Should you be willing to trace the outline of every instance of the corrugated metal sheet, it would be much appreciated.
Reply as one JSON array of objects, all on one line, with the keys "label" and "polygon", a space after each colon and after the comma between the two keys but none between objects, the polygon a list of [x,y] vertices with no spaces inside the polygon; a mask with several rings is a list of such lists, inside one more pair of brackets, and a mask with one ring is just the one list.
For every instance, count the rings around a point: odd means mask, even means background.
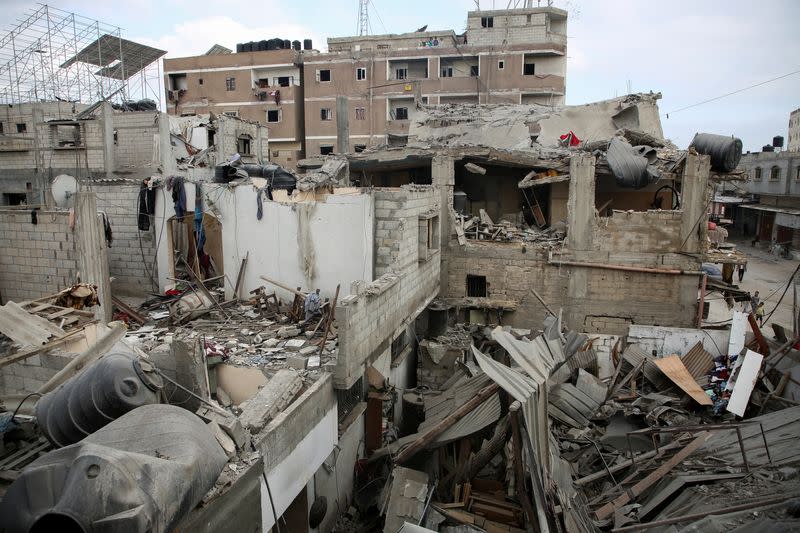
[{"label": "corrugated metal sheet", "polygon": [[[556,363],[552,356],[547,343],[542,336],[537,337],[532,341],[526,341],[517,339],[508,332],[504,331],[500,326],[492,330],[492,338],[508,352],[513,361],[521,367],[535,383],[541,384],[546,381]],[[560,342],[556,341],[560,347]]]},{"label": "corrugated metal sheet", "polygon": [[[419,426],[418,435],[423,433],[446,417],[471,398],[479,391],[493,381],[484,373],[472,378],[463,378],[448,390],[439,395],[425,396],[425,421]],[[434,442],[441,445],[476,432],[497,421],[500,417],[501,407],[498,394],[495,394],[459,420],[436,438]]]},{"label": "corrugated metal sheet", "polygon": [[634,368],[642,362],[640,361],[645,361],[642,371],[645,377],[660,390],[670,387],[670,382],[667,378],[658,368],[653,362],[653,357],[647,353],[639,346],[634,344],[627,347],[623,355],[623,359]]},{"label": "corrugated metal sheet", "polygon": [[698,342],[695,346],[684,355],[681,359],[689,372],[699,383],[703,383],[707,382],[707,373],[714,367],[713,356],[703,348],[702,342]]},{"label": "corrugated metal sheet", "polygon": [[551,388],[549,392],[549,397],[550,415],[560,421],[576,428],[586,427],[589,423],[589,419],[601,405],[592,398],[573,385],[568,383],[563,383]]},{"label": "corrugated metal sheet", "polygon": [[38,346],[46,343],[51,336],[60,337],[64,336],[64,331],[42,317],[27,312],[14,302],[9,302],[5,305],[0,307],[0,332],[20,344],[30,346]]}]

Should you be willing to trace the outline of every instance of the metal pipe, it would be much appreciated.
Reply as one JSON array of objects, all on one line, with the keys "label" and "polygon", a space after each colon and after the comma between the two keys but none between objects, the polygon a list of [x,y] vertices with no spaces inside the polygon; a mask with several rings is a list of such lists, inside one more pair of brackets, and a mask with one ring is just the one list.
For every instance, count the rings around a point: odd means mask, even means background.
[{"label": "metal pipe", "polygon": [[675,275],[686,275],[699,276],[705,274],[703,271],[693,271],[678,269],[671,269],[647,267],[640,267],[629,265],[620,265],[600,263],[556,260],[550,259],[547,264],[559,266],[570,266],[592,268],[645,273],[649,273]]}]

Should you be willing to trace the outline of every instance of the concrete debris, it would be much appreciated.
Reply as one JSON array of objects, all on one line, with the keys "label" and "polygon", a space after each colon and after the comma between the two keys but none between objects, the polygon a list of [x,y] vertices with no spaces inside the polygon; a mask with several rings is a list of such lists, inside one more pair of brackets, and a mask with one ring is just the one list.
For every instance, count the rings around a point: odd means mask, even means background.
[{"label": "concrete debris", "polygon": [[290,404],[302,387],[303,382],[301,376],[294,370],[285,369],[277,372],[255,396],[241,405],[242,412],[239,418],[243,426],[250,430],[251,434],[258,434],[268,423],[273,418]]}]

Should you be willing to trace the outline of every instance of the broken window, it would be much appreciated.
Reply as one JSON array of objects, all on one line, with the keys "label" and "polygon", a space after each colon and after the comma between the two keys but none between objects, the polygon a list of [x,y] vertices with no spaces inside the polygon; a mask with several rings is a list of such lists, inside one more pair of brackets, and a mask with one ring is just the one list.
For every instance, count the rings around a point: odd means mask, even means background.
[{"label": "broken window", "polygon": [[333,146],[331,145],[321,145],[320,148],[320,154],[322,155],[326,155],[333,154]]},{"label": "broken window", "polygon": [[113,132],[113,142],[116,146],[118,143],[118,132],[119,131],[115,130]]},{"label": "broken window", "polygon": [[780,180],[781,172],[781,168],[777,166],[772,166],[770,172],[770,181],[776,181]]},{"label": "broken window", "polygon": [[320,111],[321,120],[325,121],[329,121],[332,120],[332,110],[329,108],[322,108]]},{"label": "broken window", "polygon": [[226,91],[234,91],[236,88],[236,78],[234,77],[229,77],[227,78],[226,79]]},{"label": "broken window", "polygon": [[499,60],[498,63],[498,69],[500,69],[500,70],[504,69],[504,60]]},{"label": "broken window", "polygon": [[27,128],[26,123],[17,123],[16,125],[16,129],[17,133],[25,133],[27,132]]},{"label": "broken window", "polygon": [[467,289],[467,297],[487,297],[487,285],[485,276],[473,275],[467,275],[466,281]]},{"label": "broken window", "polygon": [[330,82],[331,80],[331,73],[330,69],[319,69],[321,70],[317,70],[317,81],[324,82]]},{"label": "broken window", "polygon": [[275,109],[277,110],[267,110],[267,122],[270,123],[275,123],[280,122],[281,118],[281,115],[280,110]]},{"label": "broken window", "polygon": [[251,139],[247,136],[240,136],[237,140],[237,150],[240,155],[251,155]]},{"label": "broken window", "polygon": [[442,67],[441,70],[441,77],[453,77],[453,67],[448,66],[446,67]]},{"label": "broken window", "polygon": [[526,62],[524,65],[524,75],[535,75],[535,64]]},{"label": "broken window", "polygon": [[359,153],[364,151],[365,149],[366,151],[366,145],[364,144],[355,144],[354,147],[354,152]]},{"label": "broken window", "polygon": [[395,79],[399,80],[403,80],[408,78],[408,69],[406,68],[397,68],[395,71]]},{"label": "broken window", "polygon": [[761,181],[762,177],[762,170],[759,166],[754,169],[754,175],[753,177],[754,181]]},{"label": "broken window", "polygon": [[402,354],[408,345],[408,341],[407,330],[403,330],[392,342],[391,349],[391,356],[393,360]]},{"label": "broken window", "polygon": [[365,108],[359,107],[355,109],[355,116],[356,120],[365,120],[366,111]]},{"label": "broken window", "polygon": [[423,262],[431,258],[435,251],[439,249],[439,216],[433,213],[419,215],[418,234],[418,261]]},{"label": "broken window", "polygon": [[493,17],[481,17],[481,26],[485,28],[492,28],[493,26]]},{"label": "broken window", "polygon": [[25,205],[27,202],[27,198],[25,193],[3,193],[3,205],[13,206],[20,205]]},{"label": "broken window", "polygon": [[169,89],[175,91],[186,90],[188,87],[187,77],[186,74],[169,74]]},{"label": "broken window", "polygon": [[78,147],[82,145],[80,125],[74,124],[60,124],[58,125],[51,125],[50,128],[51,141],[53,147]]},{"label": "broken window", "polygon": [[479,66],[477,65],[472,65],[474,66],[470,66],[470,77],[478,77],[479,75]]},{"label": "broken window", "polygon": [[358,67],[356,71],[356,79],[359,81],[366,80],[367,74],[367,69],[364,67]]},{"label": "broken window", "polygon": [[404,107],[399,107],[394,110],[394,119],[397,120],[408,120],[408,108]]},{"label": "broken window", "polygon": [[282,87],[288,87],[293,84],[293,76],[281,76],[273,78],[273,84]]}]

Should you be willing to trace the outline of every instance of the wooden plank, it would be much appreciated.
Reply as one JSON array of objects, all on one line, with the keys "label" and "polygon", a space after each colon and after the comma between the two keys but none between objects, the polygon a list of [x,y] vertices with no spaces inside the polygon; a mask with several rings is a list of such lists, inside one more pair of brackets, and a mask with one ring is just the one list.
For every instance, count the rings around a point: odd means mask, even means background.
[{"label": "wooden plank", "polygon": [[71,314],[76,310],[72,308],[64,308],[60,310],[50,314],[49,314],[44,317],[49,320],[53,320],[60,317],[70,314]]},{"label": "wooden plank", "polygon": [[84,335],[84,329],[72,331],[63,337],[55,339],[44,345],[31,348],[0,358],[0,368],[2,368],[13,363],[24,360],[35,355],[49,350],[55,347],[78,339]]},{"label": "wooden plank", "polygon": [[726,410],[738,416],[743,417],[759,374],[764,356],[760,354],[748,349],[735,380],[734,388],[729,400]]},{"label": "wooden plank", "polygon": [[[30,313],[37,313],[44,310],[48,309],[55,306],[45,303],[47,304],[41,304],[34,307],[30,309],[25,309]],[[22,306],[25,307],[27,306]]]},{"label": "wooden plank", "polygon": [[700,434],[685,447],[664,463],[612,501],[607,503],[596,512],[596,516],[598,520],[604,520],[613,514],[616,510],[630,502],[663,478],[667,474],[676,466],[704,444],[711,435],[709,431],[705,431]]},{"label": "wooden plank", "polygon": [[114,305],[129,316],[135,321],[141,325],[144,325],[147,320],[144,316],[139,313],[134,309],[123,301],[117,297],[112,295],[112,301]]},{"label": "wooden plank", "polygon": [[713,403],[709,396],[701,389],[695,380],[677,355],[671,355],[667,357],[653,360],[654,364],[674,383],[699,404],[711,406]]}]

